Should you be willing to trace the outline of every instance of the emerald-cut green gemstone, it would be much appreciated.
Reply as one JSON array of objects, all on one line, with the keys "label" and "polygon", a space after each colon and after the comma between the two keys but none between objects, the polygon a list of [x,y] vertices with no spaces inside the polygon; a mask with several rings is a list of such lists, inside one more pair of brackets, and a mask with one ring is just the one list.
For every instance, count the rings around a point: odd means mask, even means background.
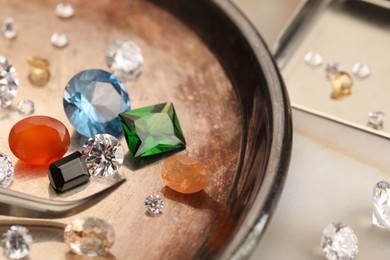
[{"label": "emerald-cut green gemstone", "polygon": [[137,163],[150,158],[170,152],[181,150],[185,148],[186,144],[182,130],[172,103],[165,103],[132,110],[119,115],[119,117],[129,149],[130,156],[133,162]]}]

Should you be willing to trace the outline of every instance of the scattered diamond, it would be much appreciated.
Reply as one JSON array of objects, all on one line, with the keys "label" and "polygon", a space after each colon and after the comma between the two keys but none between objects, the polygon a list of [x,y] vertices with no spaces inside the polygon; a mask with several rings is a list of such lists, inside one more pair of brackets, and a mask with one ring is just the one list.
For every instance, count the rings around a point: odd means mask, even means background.
[{"label": "scattered diamond", "polygon": [[70,122],[76,129],[79,133],[87,137],[92,137],[97,134],[101,133],[105,133],[117,136],[123,132],[118,118],[118,114],[130,110],[130,100],[126,89],[122,83],[112,74],[102,70],[85,70],[75,75],[68,83],[64,92],[63,102],[65,112]]},{"label": "scattered diamond", "polygon": [[54,47],[61,48],[65,47],[69,44],[69,40],[67,36],[63,33],[56,32],[52,34],[51,38],[51,42]]},{"label": "scattered diamond", "polygon": [[351,260],[357,255],[358,251],[358,241],[356,236],[351,228],[344,224],[340,222],[336,222],[328,225],[324,230],[322,235],[321,244],[326,257],[329,260]]},{"label": "scattered diamond", "polygon": [[12,181],[13,179],[14,173],[14,169],[13,164],[11,160],[5,153],[1,152],[0,153],[0,186],[3,187],[8,187]]},{"label": "scattered diamond", "polygon": [[331,80],[332,77],[336,72],[341,70],[341,68],[340,63],[333,61],[329,61],[326,65],[325,69],[326,73],[326,75],[327,79]]},{"label": "scattered diamond", "polygon": [[104,177],[112,175],[117,172],[119,167],[123,162],[124,157],[122,145],[119,142],[115,137],[108,134],[96,134],[93,138],[89,138],[86,143],[83,147],[82,154],[86,157],[86,161],[87,167],[91,175]]},{"label": "scattered diamond", "polygon": [[164,202],[162,198],[158,195],[152,195],[154,194],[150,195],[146,198],[144,203],[147,210],[148,214],[153,215],[157,215],[162,213],[162,210],[164,206]]},{"label": "scattered diamond", "polygon": [[43,86],[49,81],[50,77],[49,64],[50,66],[49,61],[43,58],[34,56],[35,57],[30,57],[27,61],[29,65],[30,70],[29,73],[29,79],[30,83],[36,86]]},{"label": "scattered diamond", "polygon": [[18,90],[19,80],[15,69],[9,62],[5,57],[0,56],[0,110],[11,105],[12,101],[16,95]]},{"label": "scattered diamond", "polygon": [[370,76],[371,74],[371,69],[369,65],[361,63],[357,63],[353,65],[352,72],[355,77],[360,79],[364,79]]},{"label": "scattered diamond", "polygon": [[338,99],[351,94],[351,90],[353,85],[352,77],[347,73],[342,71],[337,71],[332,75],[331,80],[332,85],[333,89],[331,96],[332,99]]},{"label": "scattered diamond", "polygon": [[381,228],[386,229],[390,231],[390,183],[384,181],[380,181],[375,185],[373,195],[373,199],[374,209],[372,217],[372,220],[373,224]]},{"label": "scattered diamond", "polygon": [[94,256],[104,256],[108,254],[110,249],[114,243],[115,239],[115,234],[113,228],[105,221],[101,219],[89,217],[88,218],[76,219],[66,226],[64,232],[64,236],[65,242],[70,248],[73,252],[79,255]]},{"label": "scattered diamond", "polygon": [[17,105],[18,112],[24,115],[29,115],[33,114],[35,110],[35,106],[33,101],[29,99],[22,99],[24,100],[20,100]]},{"label": "scattered diamond", "polygon": [[27,256],[31,247],[32,243],[32,237],[28,229],[22,226],[14,225],[9,228],[2,236],[2,243],[4,254],[11,259],[21,259]]},{"label": "scattered diamond", "polygon": [[65,19],[70,18],[74,15],[75,11],[73,6],[69,3],[58,3],[56,7],[55,12],[57,16],[57,17]]},{"label": "scattered diamond", "polygon": [[315,51],[309,51],[304,55],[304,59],[305,63],[313,67],[317,67],[321,66],[323,62],[323,58],[322,58],[321,54]]},{"label": "scattered diamond", "polygon": [[106,57],[106,62],[112,73],[123,80],[131,80],[135,78],[139,75],[141,71],[141,67],[144,61],[141,50],[136,43],[126,40],[116,40],[110,44],[107,50]]},{"label": "scattered diamond", "polygon": [[7,17],[9,18],[5,18],[1,23],[0,29],[2,33],[5,38],[10,39],[15,38],[17,34],[17,27],[15,22],[13,18]]},{"label": "scattered diamond", "polygon": [[178,192],[183,193],[195,193],[201,191],[207,184],[208,177],[207,172],[203,164],[195,159],[182,154],[172,156],[165,160],[162,167],[161,172],[162,178],[165,184],[170,188]]},{"label": "scattered diamond", "polygon": [[382,130],[383,128],[385,114],[383,112],[379,111],[374,111],[376,112],[370,112],[368,115],[368,119],[367,126],[377,130]]}]

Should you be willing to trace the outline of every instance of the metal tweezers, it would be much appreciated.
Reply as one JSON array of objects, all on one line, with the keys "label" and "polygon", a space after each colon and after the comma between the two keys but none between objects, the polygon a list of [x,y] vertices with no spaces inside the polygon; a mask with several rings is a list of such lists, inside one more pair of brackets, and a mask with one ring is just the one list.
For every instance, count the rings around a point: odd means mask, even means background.
[{"label": "metal tweezers", "polygon": [[45,199],[14,191],[3,188],[0,188],[0,215],[29,218],[41,218],[50,219],[63,218],[74,215],[94,205],[99,202],[123,184],[127,180],[123,179],[115,184],[103,190],[85,198],[73,201],[58,201]]}]

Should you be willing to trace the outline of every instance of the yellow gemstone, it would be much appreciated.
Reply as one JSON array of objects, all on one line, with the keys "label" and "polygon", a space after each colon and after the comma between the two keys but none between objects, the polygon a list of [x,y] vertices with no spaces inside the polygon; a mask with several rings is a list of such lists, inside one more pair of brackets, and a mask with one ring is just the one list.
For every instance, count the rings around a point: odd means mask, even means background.
[{"label": "yellow gemstone", "polygon": [[331,96],[332,99],[338,99],[342,97],[347,96],[351,94],[351,90],[353,85],[353,81],[351,76],[347,73],[342,71],[337,71],[331,76],[331,80],[333,89]]},{"label": "yellow gemstone", "polygon": [[33,56],[35,57],[30,57],[27,61],[30,67],[29,75],[29,79],[30,83],[36,86],[43,86],[49,81],[50,77],[49,64],[50,66],[49,61],[43,58]]},{"label": "yellow gemstone", "polygon": [[202,163],[192,158],[185,155],[175,155],[165,160],[163,164],[161,172],[162,178],[165,184],[170,188],[178,192],[187,194],[191,193],[195,193],[201,191],[206,186],[208,178],[206,169]]}]

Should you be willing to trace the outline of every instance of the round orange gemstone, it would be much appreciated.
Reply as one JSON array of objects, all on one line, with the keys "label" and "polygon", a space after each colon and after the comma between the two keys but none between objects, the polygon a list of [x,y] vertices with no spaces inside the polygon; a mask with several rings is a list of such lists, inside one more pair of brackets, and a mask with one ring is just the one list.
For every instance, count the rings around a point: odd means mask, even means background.
[{"label": "round orange gemstone", "polygon": [[33,116],[24,119],[15,124],[11,130],[9,136],[9,145],[11,150],[16,157],[25,162],[34,165],[47,165],[61,158],[66,152],[70,144],[70,136],[68,131],[64,124],[53,118],[46,116]]},{"label": "round orange gemstone", "polygon": [[206,185],[208,179],[206,169],[202,163],[192,158],[185,155],[175,155],[165,160],[162,167],[161,173],[164,183],[170,188],[178,192],[183,193],[193,193],[201,191]]}]

